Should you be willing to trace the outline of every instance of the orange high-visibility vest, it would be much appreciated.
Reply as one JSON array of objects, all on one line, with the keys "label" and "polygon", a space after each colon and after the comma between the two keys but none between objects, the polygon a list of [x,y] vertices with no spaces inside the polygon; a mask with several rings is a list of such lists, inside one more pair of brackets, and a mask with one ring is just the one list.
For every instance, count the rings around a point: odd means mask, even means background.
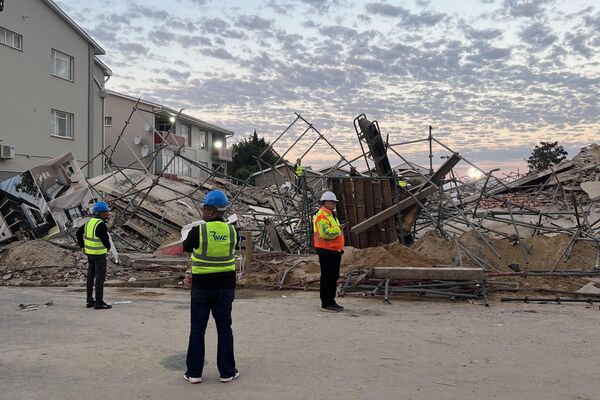
[{"label": "orange high-visibility vest", "polygon": [[344,246],[344,237],[338,219],[333,216],[332,212],[322,206],[313,219],[314,241],[315,248],[330,250],[341,252]]}]

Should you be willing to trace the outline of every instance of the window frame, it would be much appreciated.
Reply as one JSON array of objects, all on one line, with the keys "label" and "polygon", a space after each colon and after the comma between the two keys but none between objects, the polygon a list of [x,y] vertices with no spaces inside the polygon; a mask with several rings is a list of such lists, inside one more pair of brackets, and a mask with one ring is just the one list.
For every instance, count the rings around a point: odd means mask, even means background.
[{"label": "window frame", "polygon": [[[113,121],[112,116],[105,116],[104,119],[104,126],[107,127],[112,127],[112,123]],[[107,118],[110,118],[110,124],[107,124]]]},{"label": "window frame", "polygon": [[[1,40],[0,39],[0,44],[18,51],[23,51],[23,36],[15,32],[1,26],[0,27],[0,38],[3,34],[4,38],[5,39]],[[6,39],[6,38],[8,34],[11,34],[13,39],[12,40],[13,45],[9,44],[8,43]],[[18,40],[19,46],[14,46],[15,40],[16,37]]]},{"label": "window frame", "polygon": [[[191,124],[183,123],[179,123],[177,129],[177,135],[185,138],[186,143],[185,144],[186,147],[192,147],[192,126]],[[182,133],[182,129],[184,126],[187,127],[187,131],[185,135],[183,134]]]},{"label": "window frame", "polygon": [[[70,82],[74,82],[74,57],[59,50],[52,48],[51,51],[51,75],[60,79],[62,79]],[[64,56],[62,61],[69,61],[68,65],[69,73],[69,78],[64,77],[58,74],[56,70],[56,64],[55,59],[61,58],[56,55]]]},{"label": "window frame", "polygon": [[[74,119],[74,114],[68,112],[55,109],[51,109],[51,114],[52,118],[51,123],[51,131],[50,136],[62,139],[71,140],[75,140],[74,133],[74,126],[75,128]],[[58,130],[57,117],[57,113],[61,113],[65,114],[66,125],[65,125],[71,136],[65,136],[61,135],[57,132]]]}]

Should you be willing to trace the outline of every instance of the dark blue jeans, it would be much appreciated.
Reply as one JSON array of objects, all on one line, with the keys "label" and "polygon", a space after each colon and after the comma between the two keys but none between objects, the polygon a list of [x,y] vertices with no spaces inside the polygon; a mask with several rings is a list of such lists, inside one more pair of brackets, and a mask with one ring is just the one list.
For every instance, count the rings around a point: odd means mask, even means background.
[{"label": "dark blue jeans", "polygon": [[234,375],[235,366],[234,351],[234,342],[232,330],[232,320],[231,315],[233,302],[235,295],[235,289],[209,289],[191,288],[191,327],[187,357],[187,372],[190,377],[202,377],[205,355],[205,345],[204,338],[209,316],[211,312],[215,321],[218,335],[217,366],[221,377],[230,377]]}]

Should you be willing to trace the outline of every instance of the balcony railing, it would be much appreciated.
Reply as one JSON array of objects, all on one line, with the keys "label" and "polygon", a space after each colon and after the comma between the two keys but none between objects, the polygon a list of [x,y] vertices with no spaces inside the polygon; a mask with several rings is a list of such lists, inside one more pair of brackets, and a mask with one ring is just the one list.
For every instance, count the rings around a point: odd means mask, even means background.
[{"label": "balcony railing", "polygon": [[160,144],[165,143],[169,146],[178,148],[186,144],[186,138],[182,136],[177,135],[171,132],[155,132],[155,136],[154,144]]},{"label": "balcony railing", "polygon": [[228,161],[231,162],[232,160],[232,149],[222,148],[216,149],[218,148],[213,148],[213,152],[212,155],[213,159],[224,161]]}]

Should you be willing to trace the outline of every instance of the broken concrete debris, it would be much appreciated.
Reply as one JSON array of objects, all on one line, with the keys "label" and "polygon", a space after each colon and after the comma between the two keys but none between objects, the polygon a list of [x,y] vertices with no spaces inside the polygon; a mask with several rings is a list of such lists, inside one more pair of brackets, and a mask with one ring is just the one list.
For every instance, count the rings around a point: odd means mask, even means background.
[{"label": "broken concrete debris", "polygon": [[[273,165],[257,156],[256,160],[261,174],[278,174],[273,181],[285,183],[260,188],[205,167],[190,160],[184,160],[203,173],[194,177],[171,174],[167,166],[154,174],[138,166],[118,166],[107,156],[106,174],[86,180],[88,184],[71,191],[69,184],[82,185],[83,178],[63,182],[61,190],[66,193],[84,190],[110,203],[115,211],[110,224],[114,242],[120,253],[121,264],[108,263],[107,285],[183,287],[188,261],[182,247],[182,240],[191,225],[201,220],[200,206],[205,194],[211,189],[221,189],[232,199],[228,214],[235,214],[244,239],[239,255],[239,281],[241,285],[306,290],[318,287],[319,267],[317,258],[312,252],[312,216],[317,209],[319,196],[325,189],[337,193],[339,218],[345,226],[346,244],[340,279],[344,293],[358,288],[371,293],[397,293],[465,298],[481,298],[505,290],[521,293],[535,290],[537,285],[556,290],[575,291],[585,285],[585,276],[598,274],[600,266],[600,145],[589,145],[573,158],[543,171],[523,176],[511,174],[499,178],[497,170],[484,171],[431,135],[421,141],[429,144],[430,160],[435,145],[450,154],[437,170],[420,168],[405,158],[400,150],[405,143],[383,145],[382,136],[376,121],[370,122],[364,114],[358,117],[355,126],[362,153],[353,159],[347,158],[312,124],[297,113],[297,118],[268,147],[280,158]],[[14,235],[0,247],[0,285],[82,285],[85,279],[86,261],[73,240],[74,231],[86,218],[79,218],[36,240],[9,242],[17,238],[28,239],[28,235]],[[284,164],[286,154],[301,154],[303,159],[318,149],[321,144],[340,159],[330,168],[293,180],[274,166]],[[314,135],[314,141],[300,146],[298,139],[286,148],[282,136],[294,134],[296,127],[302,133],[296,139]],[[467,180],[457,172],[461,164],[482,171],[482,178]],[[477,278],[441,277],[443,270],[463,273],[477,269]],[[404,168],[393,170],[388,156],[400,159]],[[366,163],[366,173],[356,173],[358,161]],[[404,174],[410,175],[413,185],[400,185]],[[175,158],[179,156],[178,148],[171,148]],[[389,269],[391,276],[379,276]],[[344,173],[346,167],[354,173]]]}]

